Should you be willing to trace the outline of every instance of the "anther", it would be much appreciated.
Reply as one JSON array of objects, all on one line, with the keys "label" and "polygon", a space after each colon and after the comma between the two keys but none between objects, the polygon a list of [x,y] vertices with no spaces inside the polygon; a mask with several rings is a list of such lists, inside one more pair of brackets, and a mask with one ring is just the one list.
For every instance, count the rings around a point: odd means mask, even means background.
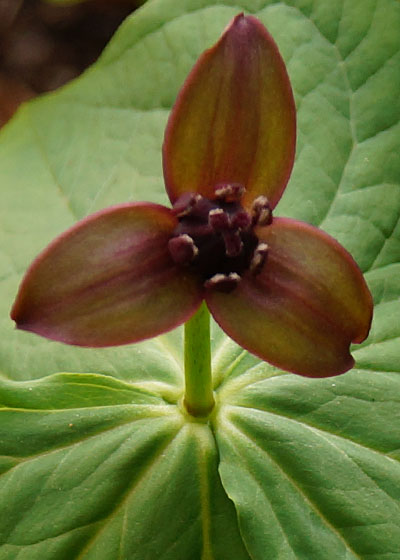
[{"label": "anther", "polygon": [[250,226],[251,224],[251,220],[249,214],[244,210],[240,211],[237,211],[234,215],[231,220],[231,224],[233,228],[237,228],[242,230],[247,230]]},{"label": "anther", "polygon": [[183,234],[176,237],[170,239],[168,243],[168,248],[171,256],[173,260],[176,264],[181,265],[189,264],[196,257],[198,253],[198,249],[193,240],[188,234]]},{"label": "anther", "polygon": [[254,276],[260,273],[266,261],[268,253],[268,244],[260,242],[254,251],[250,264],[250,271]]},{"label": "anther", "polygon": [[208,220],[209,224],[215,232],[219,232],[224,231],[229,229],[230,225],[230,221],[228,216],[226,212],[221,208],[216,208],[209,211]]},{"label": "anther", "polygon": [[206,281],[204,285],[205,289],[215,289],[222,292],[228,293],[234,290],[237,286],[241,280],[240,276],[236,273],[229,273],[228,275],[222,274],[216,274]]},{"label": "anther", "polygon": [[237,257],[241,252],[243,248],[243,244],[242,240],[238,231],[227,231],[222,233],[225,246],[226,255],[229,257]]},{"label": "anther", "polygon": [[215,196],[218,198],[223,200],[227,202],[231,202],[240,201],[245,191],[244,186],[238,183],[229,183],[225,184],[220,184],[215,187]]},{"label": "anther", "polygon": [[222,234],[224,239],[225,247],[225,252],[227,257],[237,257],[242,252],[243,246],[243,242],[238,231],[227,231]]},{"label": "anther", "polygon": [[272,222],[272,211],[267,197],[262,195],[258,197],[253,201],[252,208],[252,221],[253,225],[257,225],[261,226],[270,225]]},{"label": "anther", "polygon": [[179,197],[176,201],[173,206],[173,210],[175,214],[178,218],[183,217],[189,215],[192,211],[194,207],[199,201],[202,198],[201,195],[194,193],[185,193]]}]

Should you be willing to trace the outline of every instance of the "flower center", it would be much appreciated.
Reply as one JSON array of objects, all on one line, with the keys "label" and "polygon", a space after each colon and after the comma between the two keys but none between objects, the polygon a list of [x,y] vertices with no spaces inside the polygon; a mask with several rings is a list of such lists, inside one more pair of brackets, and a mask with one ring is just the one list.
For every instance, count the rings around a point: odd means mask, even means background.
[{"label": "flower center", "polygon": [[241,184],[222,184],[215,187],[215,198],[211,200],[194,193],[183,193],[172,207],[179,222],[168,245],[171,256],[175,263],[190,268],[202,278],[205,288],[213,288],[226,292],[232,291],[238,284],[243,273],[248,270],[255,275],[260,272],[266,260],[268,248],[266,244],[259,241],[254,231],[255,226],[269,225],[272,220],[272,213],[266,196],[256,198],[249,212],[242,207],[241,200],[245,190]]}]

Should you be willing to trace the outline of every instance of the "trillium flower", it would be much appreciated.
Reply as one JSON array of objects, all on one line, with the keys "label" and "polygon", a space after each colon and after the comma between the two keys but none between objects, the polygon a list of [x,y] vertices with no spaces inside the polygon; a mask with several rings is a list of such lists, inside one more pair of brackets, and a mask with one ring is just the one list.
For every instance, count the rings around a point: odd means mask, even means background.
[{"label": "trillium flower", "polygon": [[87,217],[54,240],[32,263],[23,281],[11,314],[18,327],[67,344],[96,347],[133,343],[168,331],[188,320],[204,300],[217,323],[238,344],[267,361],[286,370],[306,376],[319,377],[340,374],[351,368],[354,362],[349,351],[350,343],[364,341],[369,331],[372,309],[371,297],[360,270],[348,252],[323,231],[299,221],[273,217],[272,213],[285,189],[294,161],[296,129],[294,100],[285,65],[271,36],[256,18],[239,14],[229,25],[218,42],[200,57],[181,89],[167,125],[163,149],[164,184],[173,208],[146,202],[114,206]]}]

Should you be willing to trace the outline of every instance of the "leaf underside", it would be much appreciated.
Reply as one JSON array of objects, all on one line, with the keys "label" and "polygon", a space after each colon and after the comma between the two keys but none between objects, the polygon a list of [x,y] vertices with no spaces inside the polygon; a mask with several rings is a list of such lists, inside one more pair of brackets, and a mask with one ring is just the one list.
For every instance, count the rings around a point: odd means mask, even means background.
[{"label": "leaf underside", "polygon": [[[287,0],[283,2],[263,0],[153,0],[125,22],[99,61],[85,75],[57,93],[27,104],[2,132],[0,142],[0,351],[1,395],[0,560],[71,559],[278,560],[400,560],[400,320],[400,34],[400,3],[396,0]],[[287,63],[296,99],[298,118],[297,159],[290,183],[275,212],[318,225],[338,239],[354,256],[364,272],[375,300],[374,322],[369,338],[353,351],[357,367],[337,379],[309,380],[282,373],[240,349],[213,326],[214,375],[219,408],[211,426],[188,422],[176,404],[182,396],[182,336],[179,330],[138,345],[98,350],[72,348],[15,331],[8,315],[21,275],[32,259],[52,238],[83,216],[112,204],[142,199],[167,205],[161,173],[161,146],[165,122],[180,85],[200,53],[215,42],[229,20],[241,10],[259,17],[273,35]],[[84,375],[53,374],[58,371],[73,371]]]}]

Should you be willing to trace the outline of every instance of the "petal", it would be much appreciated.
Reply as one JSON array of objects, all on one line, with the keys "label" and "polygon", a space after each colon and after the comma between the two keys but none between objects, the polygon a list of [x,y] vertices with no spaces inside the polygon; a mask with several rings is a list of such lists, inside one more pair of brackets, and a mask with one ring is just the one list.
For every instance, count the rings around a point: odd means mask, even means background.
[{"label": "petal", "polygon": [[343,373],[353,366],[354,361],[349,352],[350,342],[363,342],[369,331],[372,315],[372,299],[361,272],[349,253],[330,236],[314,227],[294,220],[277,218],[269,227],[259,228],[257,236],[269,246],[268,258],[259,276],[246,275],[236,290],[228,295],[211,291],[206,298],[211,312],[218,323],[236,342],[265,360],[288,371],[311,377],[324,377]]},{"label": "petal", "polygon": [[246,187],[244,202],[248,207],[258,195],[267,195],[273,208],[280,198],[288,180],[293,165],[295,146],[295,107],[291,87],[284,63],[272,38],[261,23],[255,17],[239,14],[230,24],[216,45],[204,53],[193,68],[180,92],[168,122],[163,149],[164,171],[167,191],[172,203],[184,192],[197,192],[209,198],[213,198],[214,188],[218,183],[240,183]]},{"label": "petal", "polygon": [[23,281],[11,314],[18,328],[34,332],[48,338],[70,344],[97,347],[125,344],[151,337],[171,329],[188,319],[201,303],[201,293],[197,280],[178,269],[169,256],[167,244],[177,221],[170,210],[162,206],[148,203],[138,203],[115,206],[99,212],[79,222],[52,242],[37,258],[30,267]]}]

